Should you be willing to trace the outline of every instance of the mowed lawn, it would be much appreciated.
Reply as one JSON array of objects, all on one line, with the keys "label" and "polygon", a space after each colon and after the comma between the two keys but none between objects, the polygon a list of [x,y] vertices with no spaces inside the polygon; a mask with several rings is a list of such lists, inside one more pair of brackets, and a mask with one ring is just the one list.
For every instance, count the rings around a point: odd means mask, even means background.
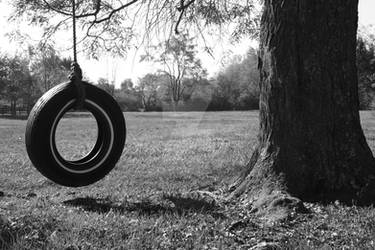
[{"label": "mowed lawn", "polygon": [[[56,185],[37,172],[28,159],[24,143],[25,121],[0,119],[0,216],[0,248],[21,249],[210,249],[247,249],[261,242],[273,241],[292,248],[317,248],[325,246],[358,247],[375,248],[375,213],[373,208],[348,207],[338,204],[319,205],[308,204],[313,214],[296,218],[283,225],[264,226],[258,219],[250,220],[253,214],[230,203],[208,206],[199,206],[199,196],[196,201],[182,198],[183,194],[198,190],[210,191],[219,196],[227,190],[228,186],[246,165],[255,146],[258,127],[258,111],[247,112],[125,113],[127,129],[126,147],[115,169],[101,181],[87,187],[69,188]],[[75,159],[87,153],[95,141],[96,131],[95,121],[89,116],[85,115],[81,117],[66,118],[60,123],[57,136],[59,149],[66,158]],[[361,112],[362,123],[369,145],[375,153],[375,112]]]}]

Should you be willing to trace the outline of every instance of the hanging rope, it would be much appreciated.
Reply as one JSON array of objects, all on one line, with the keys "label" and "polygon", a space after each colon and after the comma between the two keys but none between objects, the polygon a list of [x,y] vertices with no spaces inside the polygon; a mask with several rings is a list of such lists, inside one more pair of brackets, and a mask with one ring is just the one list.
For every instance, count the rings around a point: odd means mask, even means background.
[{"label": "hanging rope", "polygon": [[72,7],[73,29],[73,58],[74,62],[71,65],[71,72],[68,78],[71,82],[71,83],[75,84],[76,88],[77,95],[76,108],[82,108],[85,101],[85,90],[84,85],[82,82],[82,71],[77,61],[76,37],[76,19],[75,0],[72,0]]},{"label": "hanging rope", "polygon": [[73,54],[74,62],[77,63],[77,59],[76,42],[76,21],[75,4],[75,0],[72,0],[72,15],[73,21],[72,19],[73,25]]}]

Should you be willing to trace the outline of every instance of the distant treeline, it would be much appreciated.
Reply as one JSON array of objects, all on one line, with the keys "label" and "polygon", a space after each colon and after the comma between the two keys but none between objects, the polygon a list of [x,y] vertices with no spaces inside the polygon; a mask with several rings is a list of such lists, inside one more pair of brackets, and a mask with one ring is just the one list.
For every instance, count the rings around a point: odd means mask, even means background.
[{"label": "distant treeline", "polygon": [[[214,111],[229,110],[246,110],[258,108],[259,94],[256,50],[251,49],[243,56],[235,56],[229,59],[230,63],[214,77],[207,79],[206,73],[192,75],[182,78],[177,86],[171,83],[174,79],[169,75],[162,71],[147,74],[134,83],[129,79],[124,79],[119,88],[115,88],[114,84],[109,82],[108,79],[100,78],[95,84],[106,91],[114,97],[124,111],[199,111],[210,110]],[[49,89],[58,84],[66,81],[70,71],[71,59],[61,58],[52,46],[44,47],[29,48],[29,55],[20,55],[10,56],[4,54],[0,55],[0,115],[8,114],[13,116],[28,113],[39,97]],[[180,95],[177,102],[173,95],[177,87]]]},{"label": "distant treeline", "polygon": [[5,114],[13,116],[28,114],[38,98],[45,92],[52,87],[66,80],[70,69],[71,59],[61,58],[52,46],[44,45],[46,46],[29,47],[27,51],[21,55],[9,55],[2,53],[0,55],[0,114],[3,115]]},{"label": "distant treeline", "polygon": [[[208,78],[204,71],[200,74],[191,74],[181,79],[176,79],[162,71],[145,75],[134,84],[129,78],[122,81],[120,88],[115,88],[114,84],[103,78],[99,79],[96,84],[114,97],[124,111],[213,111],[236,110],[247,110],[258,109],[259,97],[259,75],[257,67],[257,52],[253,49],[249,49],[245,55],[230,58],[227,66],[222,68],[214,77]],[[12,56],[0,54],[0,115],[9,115],[16,116],[21,114],[26,116],[39,97],[50,88],[66,80],[70,70],[71,59],[61,58],[52,46],[29,48],[27,55],[18,55]],[[375,83],[375,44],[370,40],[359,37],[357,44],[357,59],[359,86],[360,109],[375,109],[374,89]],[[180,95],[176,98],[176,91]]]},{"label": "distant treeline", "polygon": [[104,89],[114,97],[125,111],[137,111],[141,110],[146,111],[204,111],[245,110],[258,109],[259,97],[259,75],[257,69],[257,58],[256,51],[250,49],[245,56],[237,56],[232,58],[228,66],[219,72],[216,76],[209,79],[205,77],[187,78],[182,79],[180,88],[183,89],[181,97],[176,104],[173,99],[173,90],[170,83],[170,77],[162,72],[152,74],[148,74],[143,77],[135,84],[129,79],[124,80],[121,85],[120,89],[116,89],[105,79],[99,79],[98,86]]}]

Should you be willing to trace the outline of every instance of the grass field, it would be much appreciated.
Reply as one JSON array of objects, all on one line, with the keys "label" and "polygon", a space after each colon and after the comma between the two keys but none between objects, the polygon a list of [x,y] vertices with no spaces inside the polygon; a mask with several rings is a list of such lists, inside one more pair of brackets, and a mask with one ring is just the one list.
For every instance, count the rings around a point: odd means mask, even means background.
[{"label": "grass field", "polygon": [[[56,185],[39,174],[28,160],[24,144],[25,121],[0,119],[0,216],[0,248],[21,249],[248,249],[262,242],[274,242],[283,248],[302,249],[329,247],[342,249],[363,248],[375,248],[375,209],[368,207],[344,206],[338,203],[325,205],[317,204],[306,204],[312,213],[295,217],[283,223],[270,225],[264,223],[250,212],[230,203],[221,204],[202,202],[200,198],[185,198],[184,193],[200,190],[210,191],[218,195],[226,192],[227,187],[246,164],[255,145],[258,126],[258,112],[192,112],[188,113],[126,113],[127,131],[126,147],[117,166],[107,177],[91,186],[79,188],[68,188]],[[66,158],[75,159],[86,153],[93,144],[96,133],[96,124],[92,118],[84,116],[77,118],[65,118],[58,127],[58,148]],[[370,147],[375,151],[375,112],[361,112],[362,122]]]}]

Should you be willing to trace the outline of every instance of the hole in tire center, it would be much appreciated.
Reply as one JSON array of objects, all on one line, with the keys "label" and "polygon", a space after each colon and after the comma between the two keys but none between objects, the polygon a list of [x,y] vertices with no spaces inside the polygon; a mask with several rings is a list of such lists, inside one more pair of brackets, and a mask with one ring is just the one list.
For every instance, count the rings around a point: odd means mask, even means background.
[{"label": "hole in tire center", "polygon": [[96,120],[92,113],[89,111],[85,110],[77,112],[72,110],[70,110],[62,117],[57,125],[55,135],[55,139],[56,147],[60,155],[67,161],[75,161],[79,160],[83,158],[91,152],[94,147],[98,137],[98,128]]}]

